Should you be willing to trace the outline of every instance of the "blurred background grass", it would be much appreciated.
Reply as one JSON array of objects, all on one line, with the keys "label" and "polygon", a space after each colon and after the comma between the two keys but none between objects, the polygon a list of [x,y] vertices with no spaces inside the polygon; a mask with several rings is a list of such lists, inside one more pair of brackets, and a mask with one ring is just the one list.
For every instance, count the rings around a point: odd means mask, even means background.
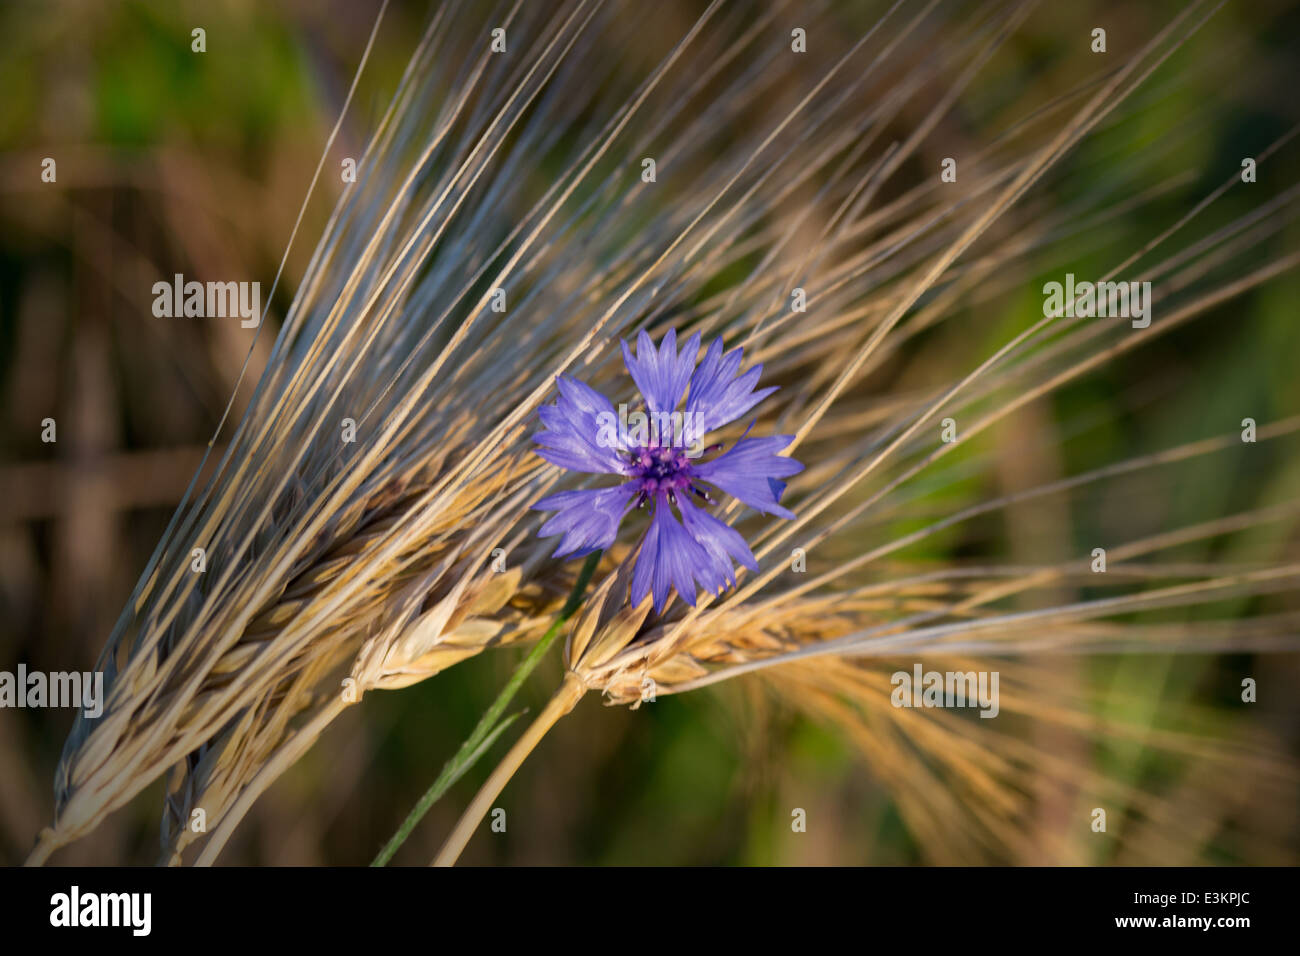
[{"label": "blurred background grass", "polygon": [[[237,322],[160,320],[151,315],[152,283],[168,276],[260,280],[265,296],[379,4],[374,1],[18,3],[0,5],[0,395],[0,669],[89,670],[224,410],[250,340]],[[464,860],[479,863],[909,863],[927,860],[889,796],[838,733],[782,708],[758,684],[744,681],[626,711],[588,699],[554,731],[503,794],[507,833],[472,841]],[[1244,409],[1261,423],[1300,411],[1298,280],[1293,273],[1064,390],[963,452],[980,465],[960,489],[936,487],[926,505],[1009,490],[1027,460],[1051,477],[1238,427]],[[1297,15],[1283,3],[1230,3],[1118,121],[1082,145],[1053,183],[1061,201],[1112,187],[1114,157],[1142,153],[1154,182],[1194,172],[1188,188],[1117,218],[1058,255],[1080,277],[1095,277],[1174,219],[1295,119]],[[474,724],[522,652],[492,652],[409,690],[372,693],[263,797],[222,859],[227,863],[357,863],[369,860]],[[1214,457],[1193,483],[1126,487],[1121,505],[1099,496],[1062,514],[1014,508],[985,526],[936,537],[908,557],[938,561],[979,553],[1029,560],[1060,547],[1061,528],[1077,550],[1279,498],[1300,488],[1296,462],[1263,445],[1249,466],[1239,456]],[[1296,656],[1167,658],[1148,655],[1077,662],[1105,712],[1144,724],[1179,723],[1189,702],[1214,702],[1296,743],[1298,667]],[[1178,3],[1043,4],[945,121],[940,142],[978,143],[983,117],[1012,103],[1042,103],[1080,80],[1091,26],[1105,25],[1115,57],[1137,48],[1181,7]],[[338,190],[339,158],[359,155],[428,17],[431,3],[395,3],[287,264],[234,412],[241,412]],[[0,862],[19,862],[52,812],[52,774],[72,712],[0,709]],[[1062,267],[970,321],[947,322],[922,342],[935,377],[956,376],[1041,314],[1040,287]],[[155,855],[161,783],[55,859],[59,862],[150,862]],[[486,771],[479,767],[448,794],[402,850],[398,862],[427,862]],[[1129,742],[1078,756],[1155,787],[1166,770]],[[1183,850],[1206,862],[1243,860],[1230,827]],[[1105,843],[1076,841],[1075,862],[1124,861],[1127,834]],[[559,660],[548,661],[520,698],[535,711],[559,680]],[[998,469],[1016,435],[1069,434]],[[1252,196],[1236,189],[1208,215],[1215,225],[1251,210]],[[664,10],[663,35],[683,33],[697,7],[687,2]],[[878,15],[877,4],[842,4],[844,29],[859,30]],[[1260,678],[1260,700],[1247,715],[1238,695],[1241,674]],[[1274,551],[1294,548],[1294,527],[1272,527]],[[41,420],[58,420],[58,444],[40,443]],[[41,158],[57,159],[58,183],[40,182]],[[808,811],[808,833],[791,833],[792,808]],[[206,29],[207,54],[190,53],[192,28]],[[1294,224],[1270,242],[1296,249]],[[1206,546],[1187,560],[1224,557]],[[916,525],[881,528],[890,537]]]}]

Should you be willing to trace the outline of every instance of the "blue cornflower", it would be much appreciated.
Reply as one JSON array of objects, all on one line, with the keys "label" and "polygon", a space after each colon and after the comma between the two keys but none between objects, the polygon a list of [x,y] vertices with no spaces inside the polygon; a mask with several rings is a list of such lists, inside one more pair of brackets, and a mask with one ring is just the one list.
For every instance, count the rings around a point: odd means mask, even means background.
[{"label": "blue cornflower", "polygon": [[[611,546],[623,518],[634,508],[652,507],[650,524],[641,544],[632,579],[632,602],[637,605],[653,590],[655,612],[662,609],[672,588],[693,607],[698,586],[717,594],[735,584],[733,559],[755,572],[759,567],[742,535],[693,502],[692,495],[709,505],[714,501],[703,485],[711,485],[766,514],[792,519],[794,514],[779,504],[786,478],[804,469],[798,461],[777,454],[791,442],[793,435],[749,439],[748,432],[729,450],[706,461],[703,457],[722,450],[724,445],[703,446],[704,435],[741,417],[776,388],[755,389],[763,366],[738,374],[744,351],[739,347],[724,355],[721,338],[714,339],[697,368],[700,334],[691,335],[678,354],[675,330],[669,330],[657,350],[646,332],[640,332],[635,357],[625,341],[622,346],[625,366],[643,396],[646,409],[628,414],[626,404],[617,411],[605,396],[567,374],[557,377],[559,401],[539,409],[543,429],[533,437],[544,460],[572,471],[616,475],[626,480],[612,487],[559,492],[540,500],[533,509],[556,512],[540,529],[540,537],[563,535],[553,556],[579,556]],[[678,410],[685,394],[685,411]]]}]

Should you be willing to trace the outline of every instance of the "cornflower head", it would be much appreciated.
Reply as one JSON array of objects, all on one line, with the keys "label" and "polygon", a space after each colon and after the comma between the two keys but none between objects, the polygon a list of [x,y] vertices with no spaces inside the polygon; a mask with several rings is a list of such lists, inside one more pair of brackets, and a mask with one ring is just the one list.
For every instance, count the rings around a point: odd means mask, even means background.
[{"label": "cornflower head", "polygon": [[632,603],[639,604],[653,591],[655,612],[662,610],[672,589],[693,607],[698,587],[718,594],[735,584],[734,560],[754,572],[759,567],[744,537],[691,499],[710,505],[716,503],[706,486],[712,486],[762,513],[790,519],[795,515],[779,503],[787,478],[804,469],[797,460],[777,454],[791,442],[793,435],[749,438],[754,423],[730,449],[719,443],[704,447],[704,436],[740,418],[777,388],[756,389],[763,368],[760,364],[741,374],[743,348],[724,353],[721,337],[715,338],[697,366],[700,334],[692,334],[678,352],[675,330],[668,330],[657,348],[646,331],[639,334],[636,354],[622,342],[624,365],[640,392],[646,410],[627,414],[624,404],[617,413],[608,397],[569,375],[557,376],[558,402],[539,409],[543,428],[534,437],[540,458],[571,471],[619,476],[624,481],[609,487],[563,491],[536,502],[533,509],[556,512],[538,531],[541,537],[562,536],[553,556],[579,556],[611,546],[625,517],[632,509],[651,508],[650,522],[638,550],[631,585]]}]

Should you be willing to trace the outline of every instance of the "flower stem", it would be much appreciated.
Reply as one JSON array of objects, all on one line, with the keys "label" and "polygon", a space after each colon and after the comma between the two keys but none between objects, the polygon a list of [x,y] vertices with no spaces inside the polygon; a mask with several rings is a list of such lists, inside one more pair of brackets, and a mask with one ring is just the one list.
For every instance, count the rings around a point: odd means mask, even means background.
[{"label": "flower stem", "polygon": [[438,866],[450,866],[454,864],[475,830],[505,785],[552,726],[562,717],[570,712],[586,691],[585,685],[570,673],[543,710],[498,765],[463,814],[431,865]]},{"label": "flower stem", "polygon": [[518,715],[500,720],[507,706],[558,637],[564,624],[578,609],[602,552],[596,551],[587,557],[567,601],[547,631],[516,669],[505,686],[456,753],[444,766],[436,780],[420,799],[397,831],[372,862],[371,866],[385,866],[432,805],[466,772]]}]

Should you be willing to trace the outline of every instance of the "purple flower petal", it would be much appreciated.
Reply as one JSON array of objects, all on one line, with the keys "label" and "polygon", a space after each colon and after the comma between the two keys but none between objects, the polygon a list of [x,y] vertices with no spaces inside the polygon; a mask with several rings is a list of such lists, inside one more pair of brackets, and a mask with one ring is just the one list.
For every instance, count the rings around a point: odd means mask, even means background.
[{"label": "purple flower petal", "polygon": [[694,464],[693,472],[696,477],[717,487],[761,512],[789,519],[795,518],[793,513],[778,504],[786,483],[775,479],[791,476],[803,470],[803,465],[796,460],[775,454],[792,442],[793,435],[759,438],[743,438],[733,447],[712,461]]},{"label": "purple flower petal", "polygon": [[694,540],[700,544],[708,554],[711,573],[708,580],[703,582],[707,588],[715,593],[735,585],[733,558],[752,571],[757,572],[759,567],[748,545],[737,531],[706,512],[690,504],[684,496],[677,500],[684,526]]},{"label": "purple flower petal", "polygon": [[622,447],[619,441],[617,414],[607,398],[585,384],[566,375],[556,378],[560,396],[555,405],[542,407],[538,412],[544,428],[533,436],[535,442],[542,447],[535,452],[548,462],[573,471],[623,475],[625,471],[625,463],[618,453]]},{"label": "purple flower petal", "polygon": [[564,535],[552,556],[582,556],[594,550],[608,548],[613,542],[622,519],[638,489],[635,483],[629,482],[614,487],[597,489],[584,489],[561,492],[547,497],[532,505],[532,510],[557,511],[540,529],[539,537]]},{"label": "purple flower petal", "polygon": [[696,434],[702,436],[737,419],[764,398],[776,391],[776,386],[754,391],[762,370],[761,363],[736,378],[743,356],[743,348],[737,348],[724,355],[721,338],[716,338],[710,345],[703,360],[692,376],[686,409]]},{"label": "purple flower petal", "polygon": [[649,335],[643,330],[638,335],[637,352],[635,358],[625,341],[621,344],[626,367],[645,399],[651,413],[676,411],[694,369],[700,338],[697,332],[687,339],[679,356],[676,347],[676,331],[669,330],[657,351]]},{"label": "purple flower petal", "polygon": [[664,499],[656,503],[650,527],[642,543],[633,574],[632,589],[632,603],[639,604],[651,590],[654,595],[654,608],[657,614],[665,605],[670,590],[675,589],[680,597],[693,607],[696,602],[696,577],[704,574],[710,563],[710,557],[704,547],[693,539],[683,526],[673,515],[670,507]]}]

